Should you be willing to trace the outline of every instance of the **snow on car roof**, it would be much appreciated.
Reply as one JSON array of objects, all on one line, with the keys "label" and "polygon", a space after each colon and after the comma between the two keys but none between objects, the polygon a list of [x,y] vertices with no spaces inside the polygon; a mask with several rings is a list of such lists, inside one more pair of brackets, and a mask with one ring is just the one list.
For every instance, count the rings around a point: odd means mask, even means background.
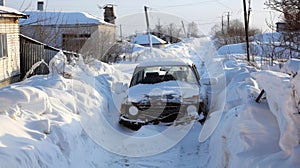
[{"label": "snow on car roof", "polygon": [[168,65],[166,66],[174,65],[172,66],[188,65],[192,65],[193,63],[190,59],[180,58],[176,59],[172,58],[174,59],[161,59],[151,60],[142,62],[136,66],[139,67],[143,67],[160,66],[165,66]]}]

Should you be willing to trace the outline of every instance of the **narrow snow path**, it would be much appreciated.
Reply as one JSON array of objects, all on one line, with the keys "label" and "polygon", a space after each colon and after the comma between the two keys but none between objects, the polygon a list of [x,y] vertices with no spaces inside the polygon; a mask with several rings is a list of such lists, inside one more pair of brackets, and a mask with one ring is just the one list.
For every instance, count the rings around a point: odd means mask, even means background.
[{"label": "narrow snow path", "polygon": [[[191,127],[187,133],[179,142],[169,149],[165,151],[159,152],[156,154],[142,157],[138,157],[122,156],[116,155],[112,157],[108,164],[114,167],[192,167],[206,167],[208,159],[208,143],[199,143],[198,140],[199,133],[202,128],[201,124],[197,122],[187,127]],[[159,143],[163,144],[165,143],[158,140],[161,140],[152,138],[160,134],[164,134],[166,130],[170,130],[170,126],[171,127],[181,127],[179,126],[171,126],[151,125],[143,126],[138,132],[133,132],[125,128],[119,126],[113,125],[118,131],[124,134],[132,136],[147,138],[151,138],[158,141],[154,143]],[[119,109],[120,105],[122,99],[120,95],[116,94],[113,87],[112,96],[114,100],[115,108],[109,107],[111,115],[109,121],[118,120]],[[133,64],[117,64],[113,66],[119,71],[132,73],[134,68]],[[177,129],[175,128],[170,131],[169,134],[178,134]],[[134,145],[130,147],[135,148]]]},{"label": "narrow snow path", "polygon": [[[124,88],[117,84],[119,82],[128,83],[136,63],[110,65],[97,61],[85,65],[82,59],[74,60],[74,64],[65,66],[63,53],[59,53],[51,62],[51,74],[42,76],[32,76],[24,81],[0,89],[0,119],[3,126],[0,130],[0,167],[107,167],[121,168],[126,167],[207,167],[211,161],[209,153],[209,142],[199,143],[198,137],[202,127],[198,122],[183,126],[145,126],[138,131],[134,132],[123,127],[118,124],[120,103],[125,95]],[[210,53],[209,44],[206,40],[196,39],[198,40],[176,44],[170,49],[155,51],[157,57],[166,57],[173,56],[190,58],[195,61],[198,69],[202,63],[211,68],[214,76],[218,76],[222,67],[217,65],[214,56],[214,52]],[[137,58],[149,57],[147,50]],[[69,78],[64,78],[58,74],[62,72],[69,74]],[[213,105],[220,104],[216,101]],[[203,66],[200,70],[204,70]]]}]

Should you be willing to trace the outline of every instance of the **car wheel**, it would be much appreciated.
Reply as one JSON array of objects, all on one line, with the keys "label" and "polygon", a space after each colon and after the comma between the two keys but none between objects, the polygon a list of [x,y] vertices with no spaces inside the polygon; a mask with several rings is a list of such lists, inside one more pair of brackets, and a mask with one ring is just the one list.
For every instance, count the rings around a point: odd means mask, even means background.
[{"label": "car wheel", "polygon": [[131,124],[124,126],[134,131],[138,131],[142,126],[139,124]]},{"label": "car wheel", "polygon": [[207,107],[206,103],[202,102],[199,103],[199,108],[198,112],[199,116],[202,112],[203,114],[206,118],[207,112]]},{"label": "car wheel", "polygon": [[201,115],[201,113],[202,113],[204,117],[202,119],[198,120],[201,124],[202,125],[203,125],[205,121],[208,114],[207,106],[206,103],[202,102],[199,104],[199,109],[198,114]]},{"label": "car wheel", "polygon": [[142,126],[141,124],[137,124],[131,123],[121,120],[120,119],[119,124],[120,124],[129,129],[134,131],[138,131]]}]

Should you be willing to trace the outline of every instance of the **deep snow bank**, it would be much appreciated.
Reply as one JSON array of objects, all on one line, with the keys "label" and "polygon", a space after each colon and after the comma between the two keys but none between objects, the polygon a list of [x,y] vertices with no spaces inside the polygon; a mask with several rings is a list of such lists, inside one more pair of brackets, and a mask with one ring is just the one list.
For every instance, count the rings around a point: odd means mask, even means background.
[{"label": "deep snow bank", "polygon": [[[207,144],[198,144],[197,137],[202,126],[198,123],[189,125],[189,130],[184,126],[169,127],[151,126],[142,129],[138,132],[131,132],[119,126],[118,121],[119,113],[115,104],[122,100],[123,94],[115,94],[111,92],[124,92],[123,87],[116,82],[128,83],[130,79],[130,74],[121,72],[117,68],[131,73],[136,62],[125,65],[109,65],[96,61],[85,64],[82,59],[75,60],[69,65],[65,64],[65,56],[60,53],[49,63],[51,74],[42,76],[34,76],[22,82],[0,89],[0,119],[4,126],[0,128],[0,167],[121,167],[195,167],[206,164],[207,153]],[[208,62],[213,52],[208,49],[208,40],[196,40],[186,44],[176,44],[174,51],[171,46],[169,49],[173,54],[178,56],[184,51],[184,57],[190,57],[193,53],[193,58],[198,59],[197,65],[201,66],[202,62],[197,52],[201,54]],[[109,143],[115,149],[122,152],[123,156],[110,152],[99,145],[103,141]],[[147,157],[135,158],[129,157],[133,149],[137,156],[149,155],[153,151],[158,154]],[[169,57],[169,54],[158,51],[153,57]],[[174,137],[182,133],[187,136],[174,143]],[[110,139],[104,139],[116,133],[120,133],[124,136]],[[131,140],[133,136],[142,142],[138,145]],[[212,64],[211,66],[220,69],[218,65]],[[206,68],[199,68],[204,72]],[[156,137],[161,137],[158,141]],[[61,77],[63,74],[66,78]]]},{"label": "deep snow bank", "polygon": [[[280,130],[280,139],[279,144],[282,150],[287,153],[290,154],[293,148],[299,144],[300,140],[300,116],[298,112],[298,102],[295,98],[299,96],[295,93],[295,89],[300,87],[299,83],[295,82],[292,83],[289,75],[281,73],[269,71],[264,71],[252,75],[257,79],[257,80],[261,88],[266,91],[267,100],[271,111],[277,119]],[[269,81],[273,81],[271,85]],[[293,83],[295,84],[293,87]]]},{"label": "deep snow bank", "polygon": [[[225,114],[218,127],[210,139],[210,149],[209,155],[211,159],[219,161],[215,162],[209,162],[209,167],[299,167],[300,163],[296,158],[299,153],[299,133],[300,129],[299,124],[300,120],[299,115],[299,75],[294,76],[292,79],[289,75],[281,73],[269,71],[257,71],[249,67],[239,63],[230,57],[226,57],[224,62],[226,77],[228,82],[226,87],[227,93],[225,101]],[[300,70],[295,67],[299,67],[299,62],[295,61],[287,63],[283,69],[290,74],[294,74]],[[266,99],[262,99],[259,104],[254,101],[262,89],[266,90]]]},{"label": "deep snow bank", "polygon": [[[49,67],[52,74],[41,76],[34,76],[26,80],[0,89],[0,118],[2,126],[0,129],[0,167],[82,167],[91,166],[92,160],[96,160],[93,156],[82,159],[82,155],[93,151],[105,153],[93,140],[89,138],[81,124],[81,115],[90,112],[100,113],[108,110],[108,105],[107,96],[110,94],[108,89],[113,81],[122,78],[129,78],[121,75],[117,75],[113,78],[108,78],[106,74],[112,74],[115,70],[110,66],[95,60],[91,65],[84,64],[82,59],[75,61],[73,65],[66,65],[64,61],[65,56],[60,52],[51,61]],[[93,167],[101,167],[102,163],[99,161],[94,163]],[[67,74],[71,79],[61,77],[62,74]]]}]

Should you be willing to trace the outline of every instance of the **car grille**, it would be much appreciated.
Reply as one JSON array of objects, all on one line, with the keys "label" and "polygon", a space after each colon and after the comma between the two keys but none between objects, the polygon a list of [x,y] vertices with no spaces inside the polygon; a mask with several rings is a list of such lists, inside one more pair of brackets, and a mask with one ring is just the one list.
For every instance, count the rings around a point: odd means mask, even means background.
[{"label": "car grille", "polygon": [[181,110],[181,108],[180,110],[181,105],[177,103],[167,103],[163,105],[136,105],[136,106],[140,111],[139,115],[142,116],[144,116],[146,118],[158,119],[164,122],[169,122],[174,121],[177,117]]}]

